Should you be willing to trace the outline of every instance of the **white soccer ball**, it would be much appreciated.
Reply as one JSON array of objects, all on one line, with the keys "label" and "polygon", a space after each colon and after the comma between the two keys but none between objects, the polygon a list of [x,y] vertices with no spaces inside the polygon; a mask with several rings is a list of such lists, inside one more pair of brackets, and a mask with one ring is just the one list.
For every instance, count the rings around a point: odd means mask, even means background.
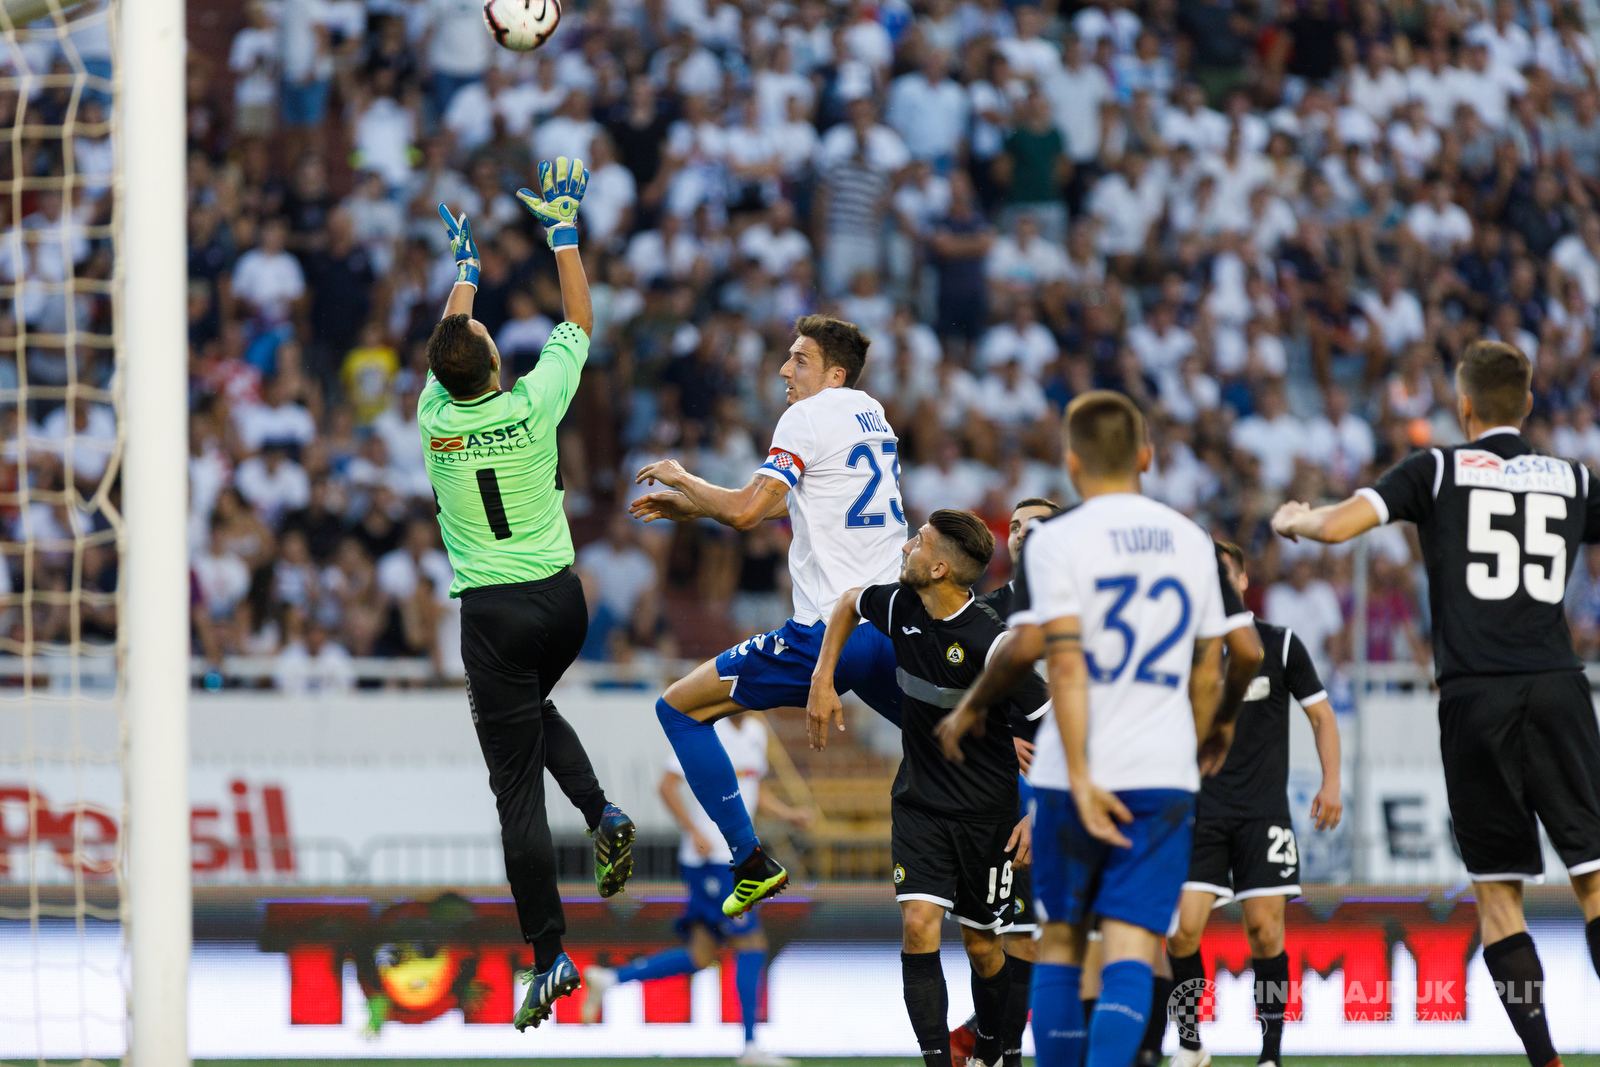
[{"label": "white soccer ball", "polygon": [[560,0],[485,0],[483,11],[484,22],[497,44],[514,51],[529,51],[542,46],[559,26],[562,10]]}]

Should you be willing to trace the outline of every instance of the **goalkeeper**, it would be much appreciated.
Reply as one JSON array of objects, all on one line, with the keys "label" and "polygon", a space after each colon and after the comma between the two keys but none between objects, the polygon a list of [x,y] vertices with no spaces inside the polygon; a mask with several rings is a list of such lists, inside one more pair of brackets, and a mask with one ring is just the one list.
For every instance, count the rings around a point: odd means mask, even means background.
[{"label": "goalkeeper", "polygon": [[523,188],[516,195],[546,227],[548,244],[556,257],[565,321],[554,329],[535,368],[503,392],[500,355],[486,328],[471,316],[481,266],[468,219],[441,207],[457,265],[457,279],[427,347],[430,376],[418,402],[418,419],[442,534],[455,574],[449,595],[461,597],[461,644],[473,722],[490,774],[500,820],[506,869],[524,939],[533,946],[536,972],[514,1022],[519,1030],[549,1018],[555,1000],[579,988],[580,974],[561,946],[565,923],[544,799],[544,771],[548,769],[585,818],[594,842],[596,887],[604,898],[621,890],[632,871],[633,822],[607,801],[577,735],[547,697],[578,654],[587,632],[588,614],[564,512],[556,442],[557,425],[572,400],[588,353],[593,322],[590,294],[577,244],[576,213],[588,180],[581,160],[540,163],[541,196]]}]

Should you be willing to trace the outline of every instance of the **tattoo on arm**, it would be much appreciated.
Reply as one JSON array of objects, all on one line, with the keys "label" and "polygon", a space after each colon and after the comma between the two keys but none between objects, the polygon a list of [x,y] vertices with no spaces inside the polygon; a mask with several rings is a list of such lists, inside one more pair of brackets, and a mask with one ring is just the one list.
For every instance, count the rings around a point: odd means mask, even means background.
[{"label": "tattoo on arm", "polygon": [[1072,650],[1081,647],[1081,633],[1073,631],[1046,634],[1044,643],[1053,650],[1060,648],[1068,650]]},{"label": "tattoo on arm", "polygon": [[1192,666],[1198,666],[1204,661],[1212,646],[1219,638],[1206,638],[1195,641],[1192,658]]}]

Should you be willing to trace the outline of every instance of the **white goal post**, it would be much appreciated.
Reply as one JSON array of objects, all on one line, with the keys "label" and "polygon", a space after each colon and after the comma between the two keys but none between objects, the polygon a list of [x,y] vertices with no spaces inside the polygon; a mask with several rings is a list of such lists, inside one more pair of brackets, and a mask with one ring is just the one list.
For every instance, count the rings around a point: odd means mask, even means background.
[{"label": "white goal post", "polygon": [[123,608],[119,629],[124,637],[127,820],[126,889],[121,911],[130,962],[128,1060],[135,1067],[187,1067],[187,988],[192,934],[190,869],[188,695],[189,607],[185,517],[187,513],[187,413],[185,11],[184,0],[120,0],[116,106],[117,167],[122,193],[117,202],[118,340],[125,348],[124,412],[126,449],[122,478],[125,526]]}]

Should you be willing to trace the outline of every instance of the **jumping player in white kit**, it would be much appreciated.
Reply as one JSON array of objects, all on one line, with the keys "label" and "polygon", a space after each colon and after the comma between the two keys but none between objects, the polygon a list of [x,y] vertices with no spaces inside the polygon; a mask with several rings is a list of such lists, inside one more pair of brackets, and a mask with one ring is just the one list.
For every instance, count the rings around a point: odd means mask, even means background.
[{"label": "jumping player in white kit", "polygon": [[[899,497],[898,442],[879,401],[854,387],[863,369],[869,342],[855,325],[819,315],[798,319],[789,359],[782,367],[789,405],[776,426],[768,458],[743,489],[723,489],[686,472],[675,460],[664,460],[643,468],[635,480],[669,487],[634,500],[629,511],[643,521],[708,518],[744,531],[766,520],[789,516],[794,534],[789,556],[795,615],[779,629],[745,640],[669,686],[656,711],[695,797],[720,828],[734,857],[734,887],[722,905],[725,915],[736,916],[785,887],[788,872],[761,849],[739,791],[735,772],[712,726],[718,719],[744,710],[806,705],[817,653],[836,600],[846,590],[896,581],[908,531]],[[898,726],[901,706],[892,644],[872,626],[858,626],[846,646],[835,671],[837,692],[852,691]]]}]

